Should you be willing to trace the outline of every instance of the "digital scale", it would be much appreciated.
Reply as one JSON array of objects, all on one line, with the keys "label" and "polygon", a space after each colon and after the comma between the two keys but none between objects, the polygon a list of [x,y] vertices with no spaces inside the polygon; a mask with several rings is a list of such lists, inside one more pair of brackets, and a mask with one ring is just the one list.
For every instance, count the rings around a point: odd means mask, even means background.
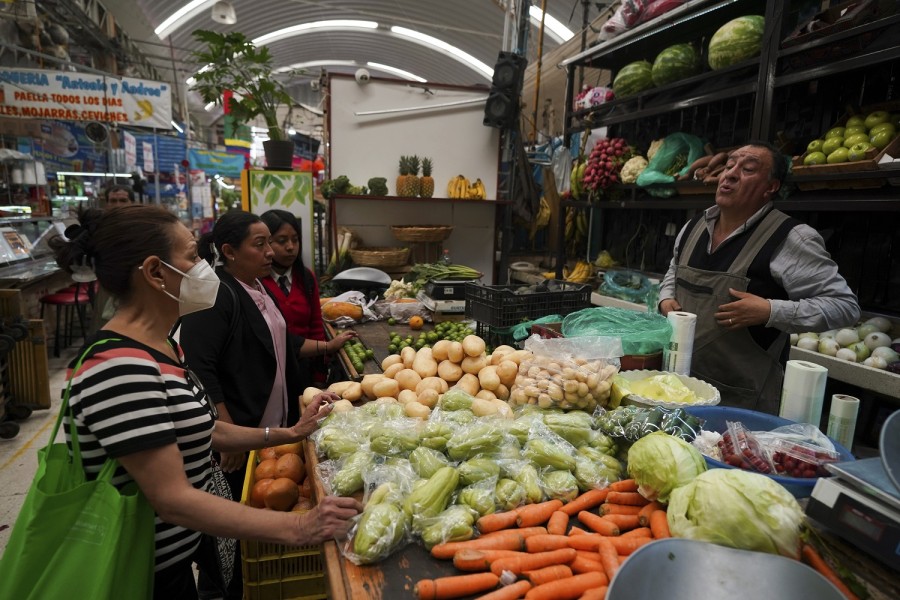
[{"label": "digital scale", "polygon": [[885,421],[880,438],[881,456],[855,461],[827,464],[826,468],[833,473],[833,478],[819,478],[813,490],[806,509],[807,514],[837,535],[858,547],[893,569],[900,569],[900,454],[900,411],[896,411]]}]

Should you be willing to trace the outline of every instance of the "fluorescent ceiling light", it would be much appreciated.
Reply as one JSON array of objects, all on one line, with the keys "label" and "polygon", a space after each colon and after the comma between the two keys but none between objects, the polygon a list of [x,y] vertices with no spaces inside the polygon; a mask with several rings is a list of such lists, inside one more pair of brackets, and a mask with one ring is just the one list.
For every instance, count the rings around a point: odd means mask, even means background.
[{"label": "fluorescent ceiling light", "polygon": [[[544,14],[544,25],[545,33],[548,33],[558,43],[562,43],[574,37],[574,33],[564,25],[560,21],[548,14]],[[539,7],[532,5],[529,10],[529,14],[532,21],[536,27],[540,27],[542,12]]]},{"label": "fluorescent ceiling light", "polygon": [[106,173],[84,172],[79,172],[57,171],[56,174],[66,176],[93,177],[131,177],[131,173]]},{"label": "fluorescent ceiling light", "polygon": [[428,80],[401,69],[387,65],[371,62],[367,62],[366,64],[370,69],[381,71],[398,76],[404,79],[425,83]]},{"label": "fluorescent ceiling light", "polygon": [[173,13],[160,24],[154,31],[160,39],[164,39],[186,24],[187,22],[198,14],[214,4],[216,0],[192,0]]},{"label": "fluorescent ceiling light", "polygon": [[469,66],[484,75],[487,79],[491,80],[493,76],[493,69],[473,56],[463,51],[458,48],[431,36],[404,27],[392,26],[390,29],[391,33],[397,36],[402,37],[429,48],[437,51]]},{"label": "fluorescent ceiling light", "polygon": [[184,129],[180,126],[173,120],[172,122],[171,120],[171,125],[180,133],[184,133]]},{"label": "fluorescent ceiling light", "polygon": [[252,40],[253,44],[258,46],[267,44],[306,33],[312,31],[334,31],[360,29],[378,29],[378,23],[373,21],[353,20],[327,20],[300,24],[282,29],[263,35]]}]

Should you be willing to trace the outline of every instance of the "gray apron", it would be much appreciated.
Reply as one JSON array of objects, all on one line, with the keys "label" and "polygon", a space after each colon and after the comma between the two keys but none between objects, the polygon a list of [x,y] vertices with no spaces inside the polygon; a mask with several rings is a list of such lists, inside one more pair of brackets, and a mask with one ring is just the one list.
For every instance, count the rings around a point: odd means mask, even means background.
[{"label": "gray apron", "polygon": [[692,230],[682,249],[676,269],[676,287],[675,296],[684,311],[698,314],[696,327],[691,374],[714,385],[720,392],[723,405],[739,407],[777,415],[783,381],[783,368],[778,360],[788,334],[782,332],[768,349],[761,348],[752,338],[747,328],[731,331],[721,327],[713,317],[720,305],[736,300],[728,293],[729,287],[746,293],[749,282],[747,271],[760,250],[788,216],[774,209],[760,221],[727,272],[709,271],[687,266],[701,235],[706,229],[705,219],[700,219]]}]

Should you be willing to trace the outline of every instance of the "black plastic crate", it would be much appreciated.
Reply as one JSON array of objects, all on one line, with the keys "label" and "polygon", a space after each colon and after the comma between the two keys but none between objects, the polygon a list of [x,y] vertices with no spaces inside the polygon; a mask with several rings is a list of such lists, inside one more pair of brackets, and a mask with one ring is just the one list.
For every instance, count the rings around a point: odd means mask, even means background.
[{"label": "black plastic crate", "polygon": [[466,317],[492,327],[507,328],[525,321],[534,320],[549,315],[558,314],[563,316],[590,306],[591,285],[554,281],[552,285],[558,286],[552,291],[539,291],[521,294],[514,293],[526,285],[507,285],[487,286],[471,283],[466,284]]},{"label": "black plastic crate", "polygon": [[492,327],[483,323],[477,322],[475,333],[484,340],[489,350],[493,351],[494,348],[503,345],[508,345],[516,348],[520,348],[522,344],[516,341],[512,334],[508,329],[498,328]]}]

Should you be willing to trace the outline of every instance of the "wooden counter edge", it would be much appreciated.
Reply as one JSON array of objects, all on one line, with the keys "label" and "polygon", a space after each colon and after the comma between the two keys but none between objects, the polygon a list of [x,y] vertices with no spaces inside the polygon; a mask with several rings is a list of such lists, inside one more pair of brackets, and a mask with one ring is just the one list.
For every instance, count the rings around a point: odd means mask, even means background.
[{"label": "wooden counter edge", "polygon": [[[330,540],[322,543],[323,565],[329,591],[329,599],[334,600],[348,600],[347,587],[344,577],[344,571],[342,567],[343,558],[335,540]],[[315,444],[308,439],[304,445],[304,459],[306,463],[309,475],[312,479],[312,488],[314,496],[314,500],[317,504],[325,495],[324,487],[316,474],[315,466],[319,463],[315,450]]]}]

